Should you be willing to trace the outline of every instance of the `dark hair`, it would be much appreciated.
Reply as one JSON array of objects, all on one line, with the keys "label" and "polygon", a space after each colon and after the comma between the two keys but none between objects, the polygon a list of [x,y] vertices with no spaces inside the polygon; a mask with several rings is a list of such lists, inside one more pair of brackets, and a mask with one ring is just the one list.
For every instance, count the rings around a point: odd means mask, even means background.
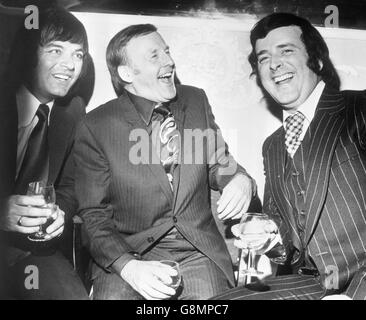
[{"label": "dark hair", "polygon": [[134,38],[152,33],[157,31],[157,29],[154,25],[150,24],[139,24],[137,25],[132,25],[124,29],[119,32],[112,38],[107,47],[106,55],[107,65],[110,73],[113,86],[117,96],[121,95],[126,84],[127,83],[120,78],[118,71],[118,67],[122,65],[128,65],[128,59],[126,53],[126,47],[130,40]]},{"label": "dark hair", "polygon": [[[280,27],[291,26],[299,26],[302,32],[301,39],[305,46],[309,58],[307,64],[310,69],[316,74],[320,76],[325,83],[338,90],[340,86],[340,80],[335,68],[329,57],[329,50],[323,38],[315,27],[307,20],[293,14],[285,13],[274,13],[265,17],[255,24],[250,34],[250,41],[252,46],[252,50],[248,58],[253,70],[253,74],[257,74],[258,71],[257,58],[255,50],[256,40],[265,38],[269,32]],[[323,65],[319,67],[319,61],[321,61]]]},{"label": "dark hair", "polygon": [[88,63],[85,63],[88,59],[88,43],[86,31],[82,23],[74,16],[64,8],[55,6],[45,9],[39,11],[39,28],[35,29],[26,29],[23,24],[17,32],[13,43],[7,70],[5,73],[6,80],[14,91],[22,84],[30,80],[34,69],[37,65],[38,61],[38,48],[44,46],[53,41],[67,41],[81,45],[84,52],[84,61],[81,73],[77,82],[79,82],[80,78],[85,75]]}]

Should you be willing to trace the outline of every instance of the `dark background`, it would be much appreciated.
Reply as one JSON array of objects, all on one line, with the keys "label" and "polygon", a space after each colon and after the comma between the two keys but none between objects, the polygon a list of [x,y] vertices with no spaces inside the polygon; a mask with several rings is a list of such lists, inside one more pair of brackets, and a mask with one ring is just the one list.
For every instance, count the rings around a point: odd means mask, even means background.
[{"label": "dark background", "polygon": [[324,9],[329,5],[336,5],[339,10],[339,26],[346,28],[366,29],[366,0],[0,0],[0,4],[8,6],[19,7],[24,7],[29,4],[43,5],[55,2],[75,11],[110,12],[115,12],[133,14],[158,15],[174,15],[189,16],[203,14],[210,16],[220,13],[232,16],[239,16],[244,13],[254,14],[259,18],[270,13],[283,11],[295,13],[308,19],[314,24],[320,26],[324,26],[324,21],[328,14],[324,14]]}]

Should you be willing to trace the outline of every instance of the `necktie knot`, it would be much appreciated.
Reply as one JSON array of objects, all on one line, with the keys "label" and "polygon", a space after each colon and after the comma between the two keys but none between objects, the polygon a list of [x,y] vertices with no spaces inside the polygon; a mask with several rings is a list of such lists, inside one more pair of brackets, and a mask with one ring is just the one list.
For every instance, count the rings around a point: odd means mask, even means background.
[{"label": "necktie knot", "polygon": [[49,107],[45,104],[40,104],[37,110],[36,114],[38,117],[40,121],[46,121],[48,119],[49,111]]},{"label": "necktie knot", "polygon": [[299,139],[302,132],[305,116],[299,111],[296,112],[296,113],[286,118],[285,123],[286,134],[285,135],[285,141],[286,149],[292,158],[294,154],[299,146],[301,142]]},{"label": "necktie knot", "polygon": [[163,118],[165,118],[171,115],[171,112],[169,106],[165,104],[158,104],[154,109],[154,113],[159,114],[163,116]]}]

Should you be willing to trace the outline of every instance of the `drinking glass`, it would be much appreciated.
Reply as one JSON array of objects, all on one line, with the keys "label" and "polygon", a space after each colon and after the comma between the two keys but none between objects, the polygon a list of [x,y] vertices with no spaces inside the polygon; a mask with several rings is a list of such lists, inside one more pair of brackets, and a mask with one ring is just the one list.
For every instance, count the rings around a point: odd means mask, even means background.
[{"label": "drinking glass", "polygon": [[164,264],[169,266],[177,271],[177,275],[175,276],[171,276],[172,282],[172,283],[168,285],[174,289],[177,289],[179,286],[181,282],[181,276],[179,267],[179,263],[175,262],[177,261],[167,260],[161,260],[160,263]]},{"label": "drinking glass", "polygon": [[264,252],[268,248],[271,243],[271,234],[266,231],[266,225],[274,223],[267,214],[261,213],[246,213],[242,218],[240,222],[237,226],[237,231],[236,233],[240,241],[240,248],[248,250],[248,257],[247,268],[244,270],[242,270],[242,274],[246,276],[253,276],[257,277],[263,275],[263,272],[257,271],[255,263],[255,258],[259,251]]},{"label": "drinking glass", "polygon": [[54,220],[53,213],[57,211],[56,200],[56,196],[54,186],[51,184],[47,184],[41,181],[36,181],[38,182],[33,182],[29,183],[27,195],[32,196],[43,196],[46,204],[39,208],[49,208],[52,210],[52,214],[47,220],[44,224],[39,226],[39,231],[35,233],[28,236],[28,239],[32,241],[45,241],[50,240],[45,238],[47,234],[46,231],[47,227],[52,224]]}]

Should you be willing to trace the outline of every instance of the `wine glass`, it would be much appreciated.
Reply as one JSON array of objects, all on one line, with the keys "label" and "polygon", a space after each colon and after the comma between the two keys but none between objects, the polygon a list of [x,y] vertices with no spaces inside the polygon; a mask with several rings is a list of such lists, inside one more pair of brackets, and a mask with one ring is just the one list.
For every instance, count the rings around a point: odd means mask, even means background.
[{"label": "wine glass", "polygon": [[179,263],[175,261],[169,260],[160,260],[160,263],[164,264],[169,266],[177,271],[177,275],[173,276],[170,276],[172,280],[172,283],[168,285],[172,288],[175,289],[176,289],[180,286],[181,282],[181,276],[179,267]]},{"label": "wine glass", "polygon": [[45,238],[47,234],[46,231],[47,227],[53,223],[54,219],[53,214],[57,211],[57,207],[55,203],[56,201],[56,196],[54,186],[51,184],[47,184],[41,181],[34,182],[30,182],[28,188],[27,195],[32,196],[43,196],[46,204],[39,208],[48,208],[52,210],[52,214],[47,220],[44,224],[39,226],[39,231],[28,236],[28,239],[32,241],[45,241],[50,240]]},{"label": "wine glass", "polygon": [[233,229],[233,233],[237,236],[240,248],[248,250],[248,257],[247,268],[241,271],[242,275],[258,277],[264,274],[260,271],[256,270],[255,259],[257,254],[261,254],[263,252],[268,248],[271,243],[271,233],[268,232],[266,226],[270,225],[274,223],[274,221],[270,219],[268,215],[263,213],[246,213],[242,218],[239,224],[232,227],[237,229]]}]

